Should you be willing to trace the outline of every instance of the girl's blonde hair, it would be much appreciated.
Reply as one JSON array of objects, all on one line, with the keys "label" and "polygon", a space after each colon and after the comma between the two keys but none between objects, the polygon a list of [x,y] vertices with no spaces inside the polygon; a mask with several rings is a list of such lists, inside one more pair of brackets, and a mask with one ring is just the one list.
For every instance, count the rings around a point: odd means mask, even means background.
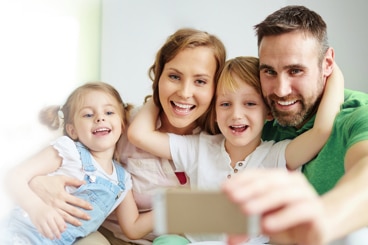
[{"label": "girl's blonde hair", "polygon": [[[243,82],[249,85],[257,91],[262,96],[262,91],[260,82],[259,69],[259,59],[255,57],[247,56],[240,56],[227,61],[219,77],[216,90],[215,98],[220,94],[237,91],[238,87],[238,83],[234,80],[234,75],[238,76]],[[217,134],[221,133],[216,122],[216,112],[215,105],[211,107],[210,116],[210,121],[209,134]]]},{"label": "girl's blonde hair", "polygon": [[[126,126],[128,123],[130,115],[130,111],[133,107],[132,105],[124,103],[118,91],[111,85],[107,83],[101,82],[90,82],[82,85],[75,89],[69,96],[63,106],[56,105],[48,106],[44,108],[40,111],[39,118],[40,122],[48,127],[53,130],[56,130],[62,127],[64,135],[68,135],[66,128],[66,124],[73,124],[75,115],[82,100],[86,93],[92,91],[100,91],[112,96],[117,102],[118,106],[118,113],[121,119],[122,127],[122,132],[125,133],[126,131]],[[118,155],[115,151],[115,158],[116,160]]]}]

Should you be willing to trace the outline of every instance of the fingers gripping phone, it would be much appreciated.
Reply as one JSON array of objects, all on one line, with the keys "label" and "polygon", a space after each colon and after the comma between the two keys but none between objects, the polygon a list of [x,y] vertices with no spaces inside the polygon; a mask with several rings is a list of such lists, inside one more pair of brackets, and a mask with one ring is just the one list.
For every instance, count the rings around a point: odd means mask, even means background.
[{"label": "fingers gripping phone", "polygon": [[258,235],[260,231],[259,216],[247,216],[243,214],[237,205],[233,203],[220,191],[207,191],[184,189],[169,189],[158,191],[153,198],[153,205],[155,233],[160,234],[205,233],[218,233],[239,234]]}]

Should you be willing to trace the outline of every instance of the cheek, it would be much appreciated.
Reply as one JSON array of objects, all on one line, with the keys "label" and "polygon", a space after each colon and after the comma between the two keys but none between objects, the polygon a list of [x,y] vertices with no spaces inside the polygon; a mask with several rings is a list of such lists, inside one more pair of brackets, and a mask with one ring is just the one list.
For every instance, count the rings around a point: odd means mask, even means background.
[{"label": "cheek", "polygon": [[172,89],[172,84],[163,79],[160,79],[158,83],[159,95],[160,101],[162,97],[163,98],[169,97],[168,96],[171,92],[172,94],[173,87]]},{"label": "cheek", "polygon": [[267,82],[262,82],[261,84],[261,88],[263,97],[267,97],[268,95],[272,93],[273,89],[272,85],[271,84],[273,83]]},{"label": "cheek", "polygon": [[211,103],[212,99],[214,95],[214,89],[210,88],[212,89],[202,90],[204,91],[199,91],[197,95],[196,96],[199,104],[204,106],[209,107]]}]

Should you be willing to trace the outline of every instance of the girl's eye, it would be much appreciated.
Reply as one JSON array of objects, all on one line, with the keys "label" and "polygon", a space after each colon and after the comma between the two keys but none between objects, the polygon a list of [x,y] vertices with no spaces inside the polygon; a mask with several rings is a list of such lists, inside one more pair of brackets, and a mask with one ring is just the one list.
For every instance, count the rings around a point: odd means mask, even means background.
[{"label": "girl's eye", "polygon": [[247,102],[246,105],[249,106],[255,106],[257,104],[253,102]]},{"label": "girl's eye", "polygon": [[109,111],[105,113],[108,115],[113,115],[115,113],[113,111]]},{"label": "girl's eye", "polygon": [[93,115],[93,114],[88,113],[83,116],[89,118],[94,116]]}]

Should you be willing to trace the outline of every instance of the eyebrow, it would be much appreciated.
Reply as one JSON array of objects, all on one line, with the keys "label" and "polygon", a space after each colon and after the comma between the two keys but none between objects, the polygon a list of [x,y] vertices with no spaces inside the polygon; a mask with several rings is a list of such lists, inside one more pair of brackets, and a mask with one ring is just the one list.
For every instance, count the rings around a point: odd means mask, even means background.
[{"label": "eyebrow", "polygon": [[259,66],[259,70],[268,69],[272,69],[273,71],[274,68],[272,66],[264,64],[260,64]]},{"label": "eyebrow", "polygon": [[[193,76],[198,78],[202,77],[206,77],[209,78],[214,77],[210,75],[205,73],[198,73],[200,74],[196,74]],[[168,71],[172,71],[180,74],[183,75],[183,73],[175,68],[169,67],[167,69]]]},{"label": "eyebrow", "polygon": [[[287,69],[304,68],[305,68],[305,66],[301,64],[293,64],[291,65],[287,65],[283,67],[284,70]],[[264,64],[260,64],[259,66],[259,70],[268,69],[274,70],[274,67],[273,67],[269,65]]]}]

